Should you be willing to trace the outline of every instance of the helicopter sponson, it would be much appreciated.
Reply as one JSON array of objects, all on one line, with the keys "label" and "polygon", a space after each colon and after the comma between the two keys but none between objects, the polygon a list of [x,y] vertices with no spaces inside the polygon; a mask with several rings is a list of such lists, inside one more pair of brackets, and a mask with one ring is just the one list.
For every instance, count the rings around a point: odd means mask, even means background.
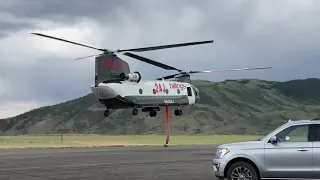
[{"label": "helicopter sponson", "polygon": [[126,81],[135,82],[139,83],[142,77],[140,73],[136,71],[132,73],[121,73],[120,76],[121,80]]}]

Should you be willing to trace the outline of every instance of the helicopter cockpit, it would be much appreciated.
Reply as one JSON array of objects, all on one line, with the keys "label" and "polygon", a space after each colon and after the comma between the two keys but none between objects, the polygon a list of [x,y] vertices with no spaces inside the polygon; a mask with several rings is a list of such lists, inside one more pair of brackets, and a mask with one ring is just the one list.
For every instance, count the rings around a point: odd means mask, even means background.
[{"label": "helicopter cockpit", "polygon": [[191,86],[194,92],[195,96],[195,102],[199,102],[200,98],[200,96],[199,89],[192,85]]}]

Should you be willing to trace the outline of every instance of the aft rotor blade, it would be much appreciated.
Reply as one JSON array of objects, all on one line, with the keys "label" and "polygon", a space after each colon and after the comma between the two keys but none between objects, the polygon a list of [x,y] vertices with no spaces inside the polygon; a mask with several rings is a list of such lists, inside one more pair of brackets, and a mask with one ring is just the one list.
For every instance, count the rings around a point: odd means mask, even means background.
[{"label": "aft rotor blade", "polygon": [[154,61],[150,59],[144,57],[138,56],[138,55],[127,52],[126,52],[122,54],[130,57],[133,58],[134,58],[141,61],[151,64],[164,69],[169,70],[175,70],[180,71],[182,70],[166,65],[156,61]]},{"label": "aft rotor blade", "polygon": [[197,45],[209,43],[213,43],[214,41],[215,40],[212,40],[208,41],[204,41],[192,42],[176,44],[166,45],[159,46],[155,46],[140,48],[129,49],[121,50],[117,50],[117,52],[131,51],[135,52],[139,52],[155,50],[170,48],[181,47],[186,46]]},{"label": "aft rotor blade", "polygon": [[179,73],[171,75],[169,75],[164,77],[158,78],[155,80],[169,79],[176,77],[174,76],[181,74]]},{"label": "aft rotor blade", "polygon": [[256,67],[254,68],[247,68],[233,69],[217,70],[200,71],[189,71],[189,73],[204,73],[217,72],[221,72],[236,71],[250,70],[265,69],[269,69],[273,67]]},{"label": "aft rotor blade", "polygon": [[105,52],[108,50],[96,48],[91,46],[89,46],[82,44],[78,43],[63,39],[47,35],[39,33],[31,33],[31,34],[40,36],[53,39],[69,43],[85,47],[101,51]]}]

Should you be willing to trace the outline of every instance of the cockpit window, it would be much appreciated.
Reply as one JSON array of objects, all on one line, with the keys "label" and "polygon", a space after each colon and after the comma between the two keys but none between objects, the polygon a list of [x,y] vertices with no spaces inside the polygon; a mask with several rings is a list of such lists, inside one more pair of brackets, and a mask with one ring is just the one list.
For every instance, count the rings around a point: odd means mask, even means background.
[{"label": "cockpit window", "polygon": [[190,87],[187,87],[187,90],[188,96],[192,96],[192,92]]},{"label": "cockpit window", "polygon": [[192,86],[193,91],[194,91],[196,96],[199,96],[199,92],[198,88],[197,88],[194,86]]}]

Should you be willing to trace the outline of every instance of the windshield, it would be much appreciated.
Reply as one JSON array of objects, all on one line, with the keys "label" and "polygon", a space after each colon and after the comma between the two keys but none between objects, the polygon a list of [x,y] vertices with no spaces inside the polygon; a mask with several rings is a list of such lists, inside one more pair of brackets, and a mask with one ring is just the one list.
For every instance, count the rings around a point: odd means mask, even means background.
[{"label": "windshield", "polygon": [[194,91],[196,96],[199,96],[199,92],[198,88],[194,87],[196,86],[191,85],[191,87],[192,87]]},{"label": "windshield", "polygon": [[273,132],[278,130],[284,127],[287,123],[286,123],[282,125],[277,128],[269,133],[262,138],[258,140],[260,141],[262,141],[266,140],[267,137],[273,133]]}]

